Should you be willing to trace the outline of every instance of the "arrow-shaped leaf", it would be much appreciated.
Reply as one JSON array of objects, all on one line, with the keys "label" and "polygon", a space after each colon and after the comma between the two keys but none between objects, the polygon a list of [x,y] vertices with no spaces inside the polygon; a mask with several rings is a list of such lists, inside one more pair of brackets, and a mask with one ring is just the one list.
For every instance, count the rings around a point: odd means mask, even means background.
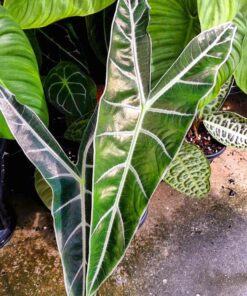
[{"label": "arrow-shaped leaf", "polygon": [[219,113],[210,114],[206,116],[203,122],[205,126],[209,132],[215,139],[221,143],[226,146],[230,146],[235,147],[242,149],[247,149],[247,119],[235,113],[231,112],[217,112]]},{"label": "arrow-shaped leaf", "polygon": [[123,256],[138,226],[139,221],[147,206],[151,196],[166,172],[170,164],[180,147],[197,111],[198,102],[208,94],[214,86],[219,69],[229,56],[234,35],[236,30],[233,25],[227,24],[203,33],[192,41],[173,65],[162,77],[155,87],[150,91],[150,40],[146,31],[149,19],[149,11],[147,2],[143,0],[119,0],[113,26],[110,51],[108,62],[108,71],[106,89],[101,102],[98,118],[95,147],[94,188],[90,246],[90,254],[87,289],[89,295],[93,295],[102,283],[112,272]]},{"label": "arrow-shaped leaf", "polygon": [[62,149],[36,115],[28,108],[18,103],[10,93],[1,87],[0,90],[0,108],[11,130],[17,141],[29,159],[37,168],[53,191],[52,212],[57,243],[62,260],[64,271],[67,294],[71,296],[84,295],[84,291],[87,263],[87,246],[89,227],[88,223],[90,216],[91,196],[90,186],[91,186],[92,167],[91,163],[92,159],[91,150],[93,140],[91,132],[91,127],[85,134],[80,151],[80,159],[77,165],[73,164],[68,158]]}]

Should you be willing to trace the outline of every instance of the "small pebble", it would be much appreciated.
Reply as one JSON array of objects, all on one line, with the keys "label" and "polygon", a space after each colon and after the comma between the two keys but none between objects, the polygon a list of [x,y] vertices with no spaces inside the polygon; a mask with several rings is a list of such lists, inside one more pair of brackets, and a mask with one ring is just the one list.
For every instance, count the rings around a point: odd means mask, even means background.
[{"label": "small pebble", "polygon": [[230,189],[229,194],[230,197],[235,197],[236,193],[234,190]]},{"label": "small pebble", "polygon": [[163,284],[166,285],[168,281],[166,280],[168,279],[163,279]]}]

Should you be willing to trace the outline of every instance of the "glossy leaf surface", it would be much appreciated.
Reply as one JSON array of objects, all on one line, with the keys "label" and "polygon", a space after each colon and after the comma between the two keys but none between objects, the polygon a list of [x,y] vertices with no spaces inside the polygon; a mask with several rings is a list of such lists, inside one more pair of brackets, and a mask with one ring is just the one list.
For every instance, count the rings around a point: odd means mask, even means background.
[{"label": "glossy leaf surface", "polygon": [[[48,123],[48,114],[42,86],[39,75],[38,67],[35,55],[31,46],[25,34],[9,15],[7,11],[0,5],[0,80],[0,84],[15,94],[18,100],[22,103],[32,108],[42,119],[46,123]],[[0,115],[0,137],[13,138],[2,115]]]},{"label": "glossy leaf surface", "polygon": [[247,149],[247,119],[235,113],[231,112],[219,112],[217,113],[206,116],[203,122],[209,133],[219,142],[226,146],[230,146],[235,147],[242,149]]},{"label": "glossy leaf surface", "polygon": [[47,77],[45,81],[44,87],[46,92],[46,96],[50,103],[55,107],[61,112],[66,115],[75,119],[82,118],[89,113],[93,113],[96,105],[96,86],[93,80],[86,74],[81,71],[79,67],[71,63],[67,62],[62,62],[51,70]]},{"label": "glossy leaf surface", "polygon": [[83,16],[95,13],[105,8],[114,2],[114,0],[84,0],[82,1],[74,0],[13,0],[5,0],[3,5],[7,8],[14,18],[20,25],[24,29],[36,28],[43,27],[62,19],[75,16]]},{"label": "glossy leaf surface", "polygon": [[186,134],[192,123],[196,113],[199,100],[208,94],[213,87],[220,67],[228,57],[235,32],[235,28],[231,23],[203,33],[193,40],[174,64],[162,77],[156,86],[150,92],[150,41],[147,31],[149,9],[145,0],[120,0],[114,20],[108,64],[108,73],[105,93],[101,100],[95,142],[95,152],[93,204],[90,244],[90,254],[87,289],[89,295],[94,295],[101,284],[111,273],[122,258],[138,226],[139,221],[147,206],[149,200],[159,183],[164,177],[170,163],[175,156],[183,142]]},{"label": "glossy leaf surface", "polygon": [[211,172],[209,163],[202,151],[196,146],[188,143],[184,143],[181,148],[179,152],[175,158],[172,162],[168,172],[165,177],[164,181],[170,185],[170,186],[189,197],[202,198],[209,192],[210,188],[210,178]]},{"label": "glossy leaf surface", "polygon": [[72,163],[50,133],[35,114],[28,108],[19,104],[9,92],[1,88],[0,97],[0,109],[3,113],[14,136],[26,155],[35,166],[52,189],[53,193],[52,209],[51,210],[54,221],[54,225],[57,243],[62,260],[67,294],[73,296],[84,295],[84,292],[87,263],[87,238],[89,227],[88,222],[90,218],[86,209],[91,207],[91,193],[90,189],[92,172],[90,151],[92,140],[90,133],[86,134],[81,146],[80,153],[80,160],[77,165]]},{"label": "glossy leaf surface", "polygon": [[197,10],[197,0],[149,0],[149,4],[151,8],[151,17],[149,27],[148,29],[152,39],[152,83],[155,85],[162,76],[176,60],[183,50],[186,45],[197,35],[200,33],[200,25]]}]

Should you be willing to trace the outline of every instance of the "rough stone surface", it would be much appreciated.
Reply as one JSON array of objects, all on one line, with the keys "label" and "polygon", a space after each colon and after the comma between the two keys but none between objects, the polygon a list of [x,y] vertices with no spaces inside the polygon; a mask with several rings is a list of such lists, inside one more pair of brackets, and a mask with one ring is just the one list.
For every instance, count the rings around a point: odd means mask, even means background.
[{"label": "rough stone surface", "polygon": [[[111,277],[103,286],[99,293],[100,296],[199,296],[247,296],[247,153],[229,149],[212,164],[212,189],[210,195],[202,200],[192,200],[176,192],[162,182],[150,203],[148,219],[137,235],[124,260]],[[6,247],[0,251],[0,296],[65,296],[62,271],[52,228],[52,222],[49,212],[36,201],[23,198],[15,197],[14,202],[18,217],[18,226],[12,239]]]}]

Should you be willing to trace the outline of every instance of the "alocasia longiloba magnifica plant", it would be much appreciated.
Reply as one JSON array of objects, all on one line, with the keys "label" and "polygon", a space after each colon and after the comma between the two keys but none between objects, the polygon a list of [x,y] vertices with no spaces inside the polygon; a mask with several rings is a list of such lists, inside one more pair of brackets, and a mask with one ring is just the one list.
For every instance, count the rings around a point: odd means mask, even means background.
[{"label": "alocasia longiloba magnifica plant", "polygon": [[108,74],[105,92],[101,101],[95,138],[95,146],[93,203],[88,278],[88,293],[93,294],[107,275],[111,273],[116,264],[122,257],[134,234],[140,219],[155,189],[166,172],[170,164],[180,147],[197,111],[198,102],[210,92],[214,85],[219,69],[228,57],[236,29],[233,25],[228,24],[203,33],[194,39],[185,49],[177,60],[152,89],[150,89],[150,40],[146,31],[148,23],[148,6],[146,1],[119,1],[112,31],[112,39],[108,62]]},{"label": "alocasia longiloba magnifica plant", "polygon": [[[1,87],[0,108],[14,136],[28,157],[38,169],[53,191],[52,212],[58,247],[61,255],[64,270],[67,295],[94,295],[100,286],[112,272],[123,256],[134,235],[143,214],[154,191],[168,170],[171,163],[178,153],[187,132],[197,114],[199,102],[210,94],[215,85],[219,70],[229,57],[237,28],[231,22],[204,32],[193,39],[167,71],[155,83],[151,84],[151,42],[147,29],[149,22],[149,6],[146,0],[119,0],[113,23],[107,69],[107,77],[105,91],[102,97],[97,117],[96,132],[93,134],[94,117],[85,133],[79,153],[79,162],[75,165],[70,161],[55,140],[34,113],[28,108],[19,104],[10,92]],[[94,141],[94,156],[92,159],[91,150]],[[92,181],[91,174],[94,167]]]}]

